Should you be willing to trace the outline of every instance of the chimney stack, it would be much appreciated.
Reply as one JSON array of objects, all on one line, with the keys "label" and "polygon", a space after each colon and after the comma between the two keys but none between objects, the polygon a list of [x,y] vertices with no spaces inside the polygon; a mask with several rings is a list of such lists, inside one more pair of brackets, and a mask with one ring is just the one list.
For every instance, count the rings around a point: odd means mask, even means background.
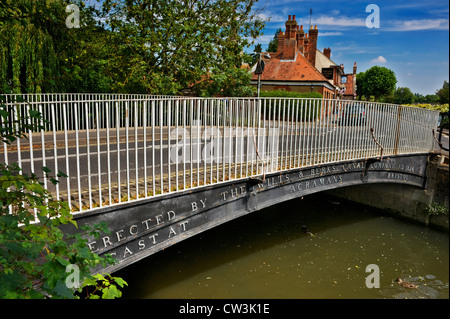
[{"label": "chimney stack", "polygon": [[357,70],[357,66],[355,61],[353,68],[353,74],[356,74]]},{"label": "chimney stack", "polygon": [[323,53],[329,60],[331,56],[331,49],[329,48],[324,48]]},{"label": "chimney stack", "polygon": [[278,40],[277,53],[280,53],[284,51],[285,44],[286,38],[284,32],[280,31],[280,33],[278,35]]},{"label": "chimney stack", "polygon": [[315,63],[317,46],[318,32],[317,25],[313,28],[312,24],[311,27],[309,31],[309,36],[308,55],[308,60],[314,67],[315,65]]},{"label": "chimney stack", "polygon": [[294,15],[292,20],[291,15],[288,16],[288,21],[285,22],[286,29],[284,41],[280,48],[280,40],[278,45],[282,54],[281,60],[294,60],[296,54],[297,46],[297,33],[298,25],[295,19]]},{"label": "chimney stack", "polygon": [[305,33],[303,29],[303,25],[300,25],[300,27],[298,31],[297,32],[297,46],[299,50],[303,55],[304,53],[304,47]]}]

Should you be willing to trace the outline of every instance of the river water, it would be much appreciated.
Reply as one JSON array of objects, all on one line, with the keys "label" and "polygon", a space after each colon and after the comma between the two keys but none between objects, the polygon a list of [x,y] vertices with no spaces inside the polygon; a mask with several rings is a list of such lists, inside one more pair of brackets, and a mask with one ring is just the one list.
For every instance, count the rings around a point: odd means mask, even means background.
[{"label": "river water", "polygon": [[[304,299],[327,298],[366,299],[370,298],[405,299],[438,299],[449,298],[449,237],[447,233],[391,217],[381,211],[336,199],[320,193],[287,202],[237,219],[186,240],[115,273],[128,282],[129,287],[124,290],[124,298],[178,299],[203,298],[221,298]],[[396,283],[396,277],[418,285],[418,289],[407,289]],[[301,225],[306,226],[312,235],[303,233]],[[379,287],[368,288],[379,282]]]}]

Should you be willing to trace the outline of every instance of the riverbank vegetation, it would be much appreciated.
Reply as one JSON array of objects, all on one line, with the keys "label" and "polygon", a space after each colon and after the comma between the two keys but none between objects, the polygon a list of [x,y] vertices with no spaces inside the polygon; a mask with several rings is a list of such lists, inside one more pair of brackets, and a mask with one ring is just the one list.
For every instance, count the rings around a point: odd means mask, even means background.
[{"label": "riverbank vegetation", "polygon": [[[60,225],[71,225],[78,228],[67,203],[63,201],[55,200],[51,194],[45,187],[44,181],[35,174],[22,174],[21,168],[16,164],[0,164],[0,299],[81,298],[114,298],[122,296],[120,289],[127,284],[123,279],[105,274],[92,275],[94,269],[115,263],[115,259],[110,256],[101,257],[91,252],[87,244],[87,238],[99,236],[100,232],[109,232],[105,225],[101,224],[82,228],[81,232],[73,236],[66,235],[60,230]],[[17,138],[25,137],[29,129],[41,129],[31,123],[42,123],[41,115],[35,111],[27,114],[21,114],[15,122],[0,130],[2,143],[9,144]],[[43,167],[42,172],[47,183],[59,183],[47,167]],[[5,121],[9,115],[0,99],[0,115]],[[56,172],[58,177],[68,177],[62,172]]]}]

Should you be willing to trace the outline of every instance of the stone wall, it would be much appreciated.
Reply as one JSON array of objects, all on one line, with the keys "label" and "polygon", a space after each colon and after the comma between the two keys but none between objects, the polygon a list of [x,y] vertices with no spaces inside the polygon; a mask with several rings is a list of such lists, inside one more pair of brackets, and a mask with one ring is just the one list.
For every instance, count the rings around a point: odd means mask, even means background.
[{"label": "stone wall", "polygon": [[445,164],[442,156],[430,156],[427,168],[427,181],[425,189],[421,189],[410,185],[388,184],[371,184],[347,187],[328,191],[329,194],[359,203],[384,210],[395,216],[419,222],[432,227],[449,231],[449,214],[429,214],[428,209],[429,205],[434,203],[444,207],[449,208],[449,174],[448,157]]}]

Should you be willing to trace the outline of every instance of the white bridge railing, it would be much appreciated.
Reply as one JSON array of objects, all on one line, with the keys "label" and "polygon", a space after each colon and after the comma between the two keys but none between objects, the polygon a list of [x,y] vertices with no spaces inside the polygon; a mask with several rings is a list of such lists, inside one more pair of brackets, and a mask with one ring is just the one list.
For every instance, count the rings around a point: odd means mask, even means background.
[{"label": "white bridge railing", "polygon": [[[74,213],[211,184],[251,177],[263,178],[269,173],[322,164],[380,156],[430,152],[433,147],[433,131],[437,125],[439,113],[419,108],[372,102],[320,99],[265,98],[214,98],[158,97],[143,95],[86,94],[29,94],[27,95],[1,95],[2,114],[0,121],[4,129],[18,130],[27,123],[27,137],[0,145],[0,151],[6,164],[17,163],[23,171],[43,175],[41,167],[46,167],[55,173],[62,171],[66,176],[57,178],[59,183],[45,185],[58,199],[68,201]],[[40,119],[23,117],[40,112]]]}]

